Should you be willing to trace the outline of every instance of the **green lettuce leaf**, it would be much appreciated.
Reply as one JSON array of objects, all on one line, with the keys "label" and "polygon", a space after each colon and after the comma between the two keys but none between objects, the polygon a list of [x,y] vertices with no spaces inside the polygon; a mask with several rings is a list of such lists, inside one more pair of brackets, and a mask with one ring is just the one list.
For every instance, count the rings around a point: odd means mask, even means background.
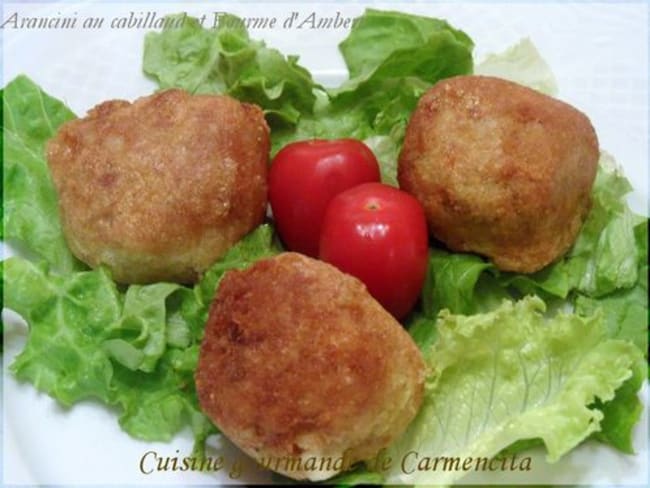
[{"label": "green lettuce leaf", "polygon": [[447,309],[454,313],[469,314],[478,312],[479,301],[476,286],[481,275],[486,269],[493,269],[493,265],[476,255],[451,253],[438,249],[432,249],[430,253],[429,267],[423,293],[422,304],[425,315],[435,318],[440,310]]},{"label": "green lettuce leaf", "polygon": [[314,90],[317,86],[308,71],[299,65],[297,56],[284,56],[279,51],[266,47],[265,43],[250,39],[246,30],[236,16],[224,15],[216,29],[204,29],[196,18],[184,16],[181,27],[171,26],[159,33],[153,32],[147,34],[144,47],[143,69],[146,74],[156,80],[161,88],[180,87],[194,93],[225,93],[241,100],[258,104],[264,111],[272,126],[297,123],[301,114],[311,114],[315,101]]},{"label": "green lettuce leaf", "polygon": [[[38,389],[47,393],[67,407],[83,399],[96,399],[107,405],[121,405],[120,422],[130,435],[149,440],[168,440],[181,426],[181,414],[198,414],[198,407],[191,407],[193,397],[184,393],[193,382],[193,370],[171,358],[178,354],[165,347],[165,300],[179,285],[158,284],[135,288],[140,297],[133,299],[129,290],[124,294],[120,293],[107,273],[103,269],[75,273],[65,276],[58,275],[21,258],[11,258],[5,262],[5,306],[19,313],[30,326],[27,344],[10,367],[18,380],[31,382]],[[182,405],[173,420],[169,405]],[[150,392],[156,393],[150,404],[146,398]],[[143,309],[134,321],[135,307]],[[167,419],[167,423],[161,421],[153,422],[157,418]],[[196,355],[196,341],[192,351]]]},{"label": "green lettuce leaf", "polygon": [[[582,295],[578,295],[575,301],[575,308],[578,313],[585,316],[600,313],[604,316],[605,324],[609,337],[630,341],[648,356],[648,267],[648,219],[645,219],[634,227],[635,240],[638,253],[638,280],[632,288],[620,289],[602,297],[594,298]],[[632,442],[633,431],[644,407],[636,396],[646,376],[636,372],[634,378],[627,382],[617,391],[615,399],[598,405],[605,415],[601,431],[594,436],[599,440],[629,454],[633,453]]]},{"label": "green lettuce leaf", "polygon": [[195,442],[200,445],[210,433],[215,433],[216,429],[200,410],[194,384],[194,372],[198,359],[199,345],[195,344],[186,350],[168,349],[162,357],[156,369],[149,373],[128,369],[116,363],[111,385],[115,392],[111,402],[117,405],[120,411],[118,420],[121,427],[133,437],[151,441],[168,441],[185,426],[189,426],[195,435]]},{"label": "green lettuce leaf", "polygon": [[529,38],[525,38],[499,54],[490,54],[481,62],[476,65],[475,74],[500,77],[529,87],[551,96],[556,95],[558,90],[557,83],[549,66],[540,54],[535,46]]},{"label": "green lettuce leaf", "polygon": [[436,320],[433,318],[429,317],[423,313],[415,312],[406,321],[406,328],[409,334],[424,356],[428,354],[437,337]]},{"label": "green lettuce leaf", "polygon": [[110,386],[113,368],[109,356],[101,345],[109,327],[118,321],[122,307],[122,298],[110,276],[103,270],[80,272],[65,276],[58,275],[25,259],[15,257],[4,261],[4,305],[22,316],[30,326],[27,344],[11,366],[11,370],[19,380],[31,382],[38,390],[46,392],[66,406],[87,398],[96,398],[108,404],[113,394]]},{"label": "green lettuce leaf", "polygon": [[58,215],[58,201],[44,155],[44,145],[63,122],[74,118],[74,114],[61,102],[47,95],[26,76],[18,76],[5,87],[2,94],[3,104],[3,228],[3,237],[19,244],[25,252],[35,254],[63,272],[84,269],[84,265],[77,260],[68,249],[63,236]]},{"label": "green lettuce leaf", "polygon": [[349,72],[350,79],[337,88],[330,91],[333,105],[348,109],[352,107],[362,113],[366,123],[380,134],[388,132],[397,124],[405,125],[420,96],[436,81],[451,76],[471,73],[473,65],[472,55],[473,43],[465,33],[454,28],[442,20],[397,12],[368,9],[357,19],[349,35],[339,46]]},{"label": "green lettuce leaf", "polygon": [[271,225],[262,225],[236,245],[206,273],[203,279],[192,288],[166,283],[130,286],[122,292],[104,269],[60,274],[22,258],[14,257],[4,261],[3,285],[5,293],[5,306],[21,315],[30,326],[26,346],[10,366],[18,380],[29,382],[67,406],[85,399],[94,399],[118,409],[120,426],[132,436],[147,440],[168,440],[185,425],[191,427],[199,444],[215,429],[199,409],[193,378],[206,317],[220,279],[227,270],[241,268],[260,258],[277,253]]},{"label": "green lettuce leaf", "polygon": [[[363,76],[368,78],[379,69],[395,62],[400,62],[397,57],[408,57],[414,50],[420,48],[429,41],[440,34],[451,36],[456,42],[471,49],[474,45],[470,38],[463,32],[450,26],[446,21],[429,17],[415,15],[394,11],[383,11],[371,9],[367,9],[363,15],[356,20],[352,30],[348,36],[340,45],[340,50],[346,63],[351,79]],[[425,72],[434,69],[423,62],[421,67]],[[451,63],[455,62],[454,56],[449,56],[449,60],[441,61]],[[428,60],[427,55],[423,55],[420,59]],[[408,62],[414,63],[417,59]]]},{"label": "green lettuce leaf", "polygon": [[601,425],[600,431],[594,433],[594,437],[604,443],[610,445],[627,454],[635,454],[632,441],[634,428],[639,420],[644,407],[638,396],[638,392],[646,378],[642,363],[639,367],[635,368],[633,376],[628,380],[617,390],[614,398],[604,402],[597,398],[594,407],[602,411],[604,416]]},{"label": "green lettuce leaf", "polygon": [[592,209],[566,261],[562,265],[566,266],[573,282],[580,292],[593,297],[602,296],[617,289],[631,287],[636,283],[638,275],[637,265],[639,254],[634,234],[634,228],[642,219],[631,212],[624,197],[633,189],[616,163],[610,155],[602,152],[598,172],[592,193]]},{"label": "green lettuce leaf", "polygon": [[597,298],[582,295],[578,295],[575,302],[576,310],[583,315],[589,315],[599,309],[603,312],[608,332],[611,337],[629,340],[635,344],[647,354],[648,344],[648,327],[649,323],[648,310],[648,223],[647,219],[634,228],[635,239],[638,253],[638,279],[632,288],[620,289],[601,297]]},{"label": "green lettuce leaf", "polygon": [[330,486],[335,486],[340,488],[352,486],[357,486],[361,485],[365,486],[382,485],[384,479],[381,474],[369,471],[363,466],[358,466],[357,468],[351,471],[343,473],[327,481],[326,484]]},{"label": "green lettuce leaf", "polygon": [[548,301],[554,297],[564,299],[568,297],[570,292],[576,287],[576,283],[573,283],[564,258],[557,263],[548,266],[534,273],[528,274],[520,274],[507,272],[499,274],[499,282],[501,286],[510,288],[516,290],[521,294],[536,294],[543,297]]},{"label": "green lettuce leaf", "polygon": [[571,314],[558,314],[551,318],[544,318],[545,305],[539,298],[529,297],[515,303],[506,301],[494,311],[471,316],[453,315],[445,311],[441,313],[437,324],[438,338],[426,358],[430,369],[423,406],[405,434],[388,450],[393,460],[397,460],[386,474],[390,483],[449,484],[462,475],[462,471],[426,471],[402,472],[400,462],[410,450],[425,456],[441,456],[465,458],[490,458],[520,439],[542,438],[547,450],[548,462],[554,462],[593,433],[599,431],[604,415],[594,401],[611,402],[617,389],[643,372],[643,359],[639,349],[627,342],[608,338],[600,315],[586,318]]},{"label": "green lettuce leaf", "polygon": [[181,286],[169,283],[158,283],[149,285],[130,285],[126,291],[120,319],[103,330],[106,335],[101,345],[113,359],[132,370],[141,370],[145,372],[152,372],[167,346],[166,335],[166,299]]},{"label": "green lettuce leaf", "polygon": [[236,245],[229,250],[225,257],[217,262],[207,271],[202,279],[196,286],[197,291],[202,302],[208,304],[212,302],[219,283],[224,274],[229,270],[234,269],[242,269],[261,259],[272,256],[282,251],[279,245],[274,239],[274,232],[273,227],[269,224],[263,224]]},{"label": "green lettuce leaf", "polygon": [[398,160],[404,136],[405,128],[399,125],[394,127],[388,135],[376,135],[368,137],[363,141],[374,153],[380,165],[381,175],[382,182],[392,186],[399,187],[397,179],[397,172]]}]

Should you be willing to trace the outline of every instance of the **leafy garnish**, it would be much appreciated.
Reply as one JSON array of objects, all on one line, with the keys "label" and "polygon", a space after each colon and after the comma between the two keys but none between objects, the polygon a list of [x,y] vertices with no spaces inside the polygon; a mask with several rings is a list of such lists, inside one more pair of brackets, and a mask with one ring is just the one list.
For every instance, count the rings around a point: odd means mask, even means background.
[{"label": "leafy garnish", "polygon": [[66,245],[62,232],[58,212],[57,196],[45,161],[44,148],[46,141],[53,136],[61,123],[74,118],[74,114],[61,102],[46,94],[26,76],[19,76],[5,87],[2,94],[3,104],[3,237],[12,241],[17,241],[25,250],[47,260],[51,265],[64,272],[86,268],[72,254]]},{"label": "leafy garnish", "polygon": [[496,54],[491,54],[475,66],[475,74],[489,76],[494,76],[502,78],[530,87],[548,95],[555,96],[558,90],[557,83],[550,68],[530,39],[524,38],[516,44],[510,47],[503,52]]},{"label": "leafy garnish", "polygon": [[19,380],[28,381],[66,406],[90,398],[118,407],[120,424],[131,436],[147,440],[168,440],[185,425],[191,426],[198,440],[203,441],[214,428],[198,407],[193,378],[207,312],[221,277],[229,269],[241,268],[258,259],[276,253],[271,226],[263,225],[235,246],[207,272],[203,280],[192,288],[166,283],[130,286],[124,291],[120,291],[104,269],[59,274],[48,269],[46,264],[38,265],[17,256],[4,261],[5,306],[19,313],[30,326],[25,349],[16,358],[10,368]]},{"label": "leafy garnish", "polygon": [[143,62],[143,71],[157,81],[161,89],[176,87],[183,88],[193,93],[225,93],[241,100],[259,104],[275,125],[294,125],[302,113],[311,113],[315,100],[313,89],[317,86],[309,72],[298,64],[298,58],[294,56],[286,57],[276,50],[266,47],[265,43],[250,39],[246,30],[235,16],[224,15],[217,29],[204,29],[196,18],[184,17],[182,26],[168,27],[162,33],[150,32],[145,39]]},{"label": "leafy garnish", "polygon": [[605,402],[613,400],[616,390],[633,378],[630,389],[634,390],[644,370],[642,354],[634,345],[625,341],[609,339],[599,314],[587,318],[561,313],[549,318],[545,317],[545,305],[538,297],[529,297],[515,303],[505,300],[495,311],[469,316],[455,315],[443,310],[437,322],[437,339],[426,359],[430,370],[423,406],[403,437],[390,448],[389,453],[396,462],[386,474],[389,483],[444,484],[456,481],[463,471],[434,471],[402,470],[401,460],[410,452],[461,459],[492,458],[504,448],[521,439],[542,438],[548,452],[547,461],[554,462],[600,428],[604,413],[594,401]]}]

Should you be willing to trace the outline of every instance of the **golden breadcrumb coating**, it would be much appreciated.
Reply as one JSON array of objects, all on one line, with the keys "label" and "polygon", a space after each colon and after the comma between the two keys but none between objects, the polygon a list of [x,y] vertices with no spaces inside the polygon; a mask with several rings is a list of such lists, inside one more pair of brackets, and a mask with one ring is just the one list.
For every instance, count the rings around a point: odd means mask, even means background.
[{"label": "golden breadcrumb coating", "polygon": [[588,118],[572,106],[512,82],[486,76],[459,76],[439,82],[421,98],[408,126],[398,166],[398,178],[401,188],[417,197],[425,208],[430,232],[454,251],[474,252],[488,256],[502,270],[530,273],[539,270],[564,254],[574,242],[590,207],[590,193],[596,173],[599,152],[596,134]]},{"label": "golden breadcrumb coating", "polygon": [[290,469],[282,460],[288,457],[305,462],[310,457],[337,459],[347,451],[347,460],[353,462],[371,458],[403,432],[416,413],[422,400],[425,369],[419,350],[400,324],[373,299],[360,281],[323,262],[295,253],[285,253],[260,261],[244,271],[230,271],[224,276],[212,305],[201,349],[195,383],[202,409],[231,440],[247,453],[260,461],[275,460],[269,467],[296,479],[321,480],[336,474],[336,469]]},{"label": "golden breadcrumb coating", "polygon": [[267,199],[266,177],[269,148],[269,131],[259,107],[242,103],[227,96],[193,95],[179,89],[170,89],[135,101],[111,100],[98,105],[84,117],[65,123],[47,146],[47,158],[57,192],[64,233],[73,254],[92,267],[107,265],[117,282],[138,283],[162,281],[192,282],[231,246],[261,222],[264,217]]}]

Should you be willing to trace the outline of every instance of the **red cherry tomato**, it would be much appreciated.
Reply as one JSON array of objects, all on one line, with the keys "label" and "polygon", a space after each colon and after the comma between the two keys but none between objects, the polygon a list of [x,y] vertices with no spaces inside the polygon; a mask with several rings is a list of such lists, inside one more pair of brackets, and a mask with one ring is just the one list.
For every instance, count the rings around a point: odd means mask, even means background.
[{"label": "red cherry tomato", "polygon": [[365,283],[370,293],[391,313],[397,318],[403,318],[411,309],[417,300],[424,282],[428,259],[428,235],[424,211],[420,203],[412,196],[395,188],[379,183],[367,183],[338,194],[329,204],[323,222],[320,243],[320,258],[334,265],[343,271],[355,276]]},{"label": "red cherry tomato", "polygon": [[289,249],[314,257],[318,256],[318,248],[321,225],[328,203],[338,193],[365,182],[380,181],[380,175],[378,163],[372,151],[360,141],[352,139],[340,139],[338,140],[311,140],[292,143],[281,149],[274,158],[269,172],[269,198],[276,226],[280,236]]}]

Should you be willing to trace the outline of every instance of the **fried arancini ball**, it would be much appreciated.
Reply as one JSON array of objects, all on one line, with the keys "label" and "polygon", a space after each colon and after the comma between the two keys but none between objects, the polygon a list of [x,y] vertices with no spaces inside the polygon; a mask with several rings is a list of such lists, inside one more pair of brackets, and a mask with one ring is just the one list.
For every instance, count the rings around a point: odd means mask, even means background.
[{"label": "fried arancini ball", "polygon": [[467,251],[489,256],[501,270],[529,273],[539,270],[564,254],[574,242],[590,208],[590,193],[596,174],[599,151],[596,134],[588,118],[572,106],[512,82],[486,76],[458,76],[437,83],[421,98],[410,120],[398,165],[398,179],[401,188],[414,195],[424,205],[431,234],[455,251]]},{"label": "fried arancini ball", "polygon": [[422,400],[425,369],[419,350],[400,324],[374,300],[360,281],[328,264],[296,253],[285,253],[256,263],[245,271],[230,271],[222,279],[210,311],[201,348],[196,378],[196,385],[201,407],[227,437],[263,465],[296,479],[322,480],[337,473],[336,460],[345,456],[344,465],[371,458],[403,432],[416,413]]},{"label": "fried arancini ball", "polygon": [[161,281],[192,282],[231,246],[264,220],[267,199],[266,177],[269,151],[269,130],[259,107],[243,103],[226,96],[192,95],[182,90],[172,89],[139,99],[132,103],[120,100],[107,101],[95,107],[85,117],[65,123],[47,146],[47,158],[58,196],[64,234],[73,254],[92,267],[107,265],[116,281],[126,283],[141,283]]}]

